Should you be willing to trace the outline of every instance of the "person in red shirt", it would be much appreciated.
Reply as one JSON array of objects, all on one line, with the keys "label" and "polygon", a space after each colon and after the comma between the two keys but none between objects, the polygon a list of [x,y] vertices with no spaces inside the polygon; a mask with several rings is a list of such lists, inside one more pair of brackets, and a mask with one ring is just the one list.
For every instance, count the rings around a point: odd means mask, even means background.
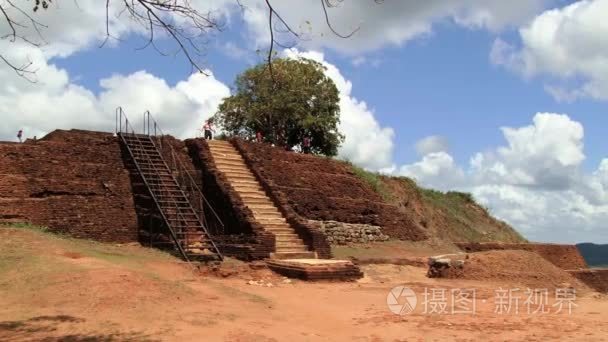
[{"label": "person in red shirt", "polygon": [[263,139],[263,137],[261,131],[257,131],[256,136],[256,142],[258,143],[262,143]]},{"label": "person in red shirt", "polygon": [[17,139],[18,137],[20,144],[22,141],[22,139],[23,131],[24,130],[20,129],[17,134]]}]

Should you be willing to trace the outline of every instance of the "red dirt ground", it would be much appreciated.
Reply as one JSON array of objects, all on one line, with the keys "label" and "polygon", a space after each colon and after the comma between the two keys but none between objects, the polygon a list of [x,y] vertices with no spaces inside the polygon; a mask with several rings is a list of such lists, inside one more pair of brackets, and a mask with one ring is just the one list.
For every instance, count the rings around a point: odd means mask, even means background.
[{"label": "red dirt ground", "polygon": [[[571,313],[554,311],[544,314],[527,314],[523,308],[520,312],[496,313],[494,300],[496,289],[521,286],[507,278],[498,282],[461,279],[428,279],[424,267],[388,265],[371,265],[362,267],[366,276],[357,282],[343,283],[311,283],[286,280],[258,267],[232,261],[225,262],[220,269],[203,274],[159,252],[135,246],[120,246],[61,239],[27,230],[0,229],[0,341],[350,341],[469,341],[492,340],[527,341],[570,340],[603,341],[608,335],[608,327],[605,318],[608,313],[608,297],[586,290],[577,292],[576,306]],[[444,308],[448,313],[430,313],[424,302],[424,293],[430,289],[458,290],[466,288],[476,288],[476,314],[449,314],[455,307],[449,300]],[[418,305],[412,313],[404,315],[390,313],[386,303],[388,293],[394,286],[407,286],[417,294]]]}]

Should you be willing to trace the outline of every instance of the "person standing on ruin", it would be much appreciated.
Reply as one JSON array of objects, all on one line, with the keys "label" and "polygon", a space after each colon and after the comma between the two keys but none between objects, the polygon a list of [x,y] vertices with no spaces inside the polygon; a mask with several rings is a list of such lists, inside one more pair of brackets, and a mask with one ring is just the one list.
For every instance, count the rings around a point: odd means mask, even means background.
[{"label": "person standing on ruin", "polygon": [[256,136],[256,142],[258,143],[262,143],[263,139],[263,137],[261,131],[257,131]]},{"label": "person standing on ruin", "polygon": [[213,138],[213,133],[215,133],[215,129],[213,127],[213,121],[214,120],[210,119],[206,121],[203,127],[204,135],[204,139],[208,140],[212,140]]},{"label": "person standing on ruin", "polygon": [[303,140],[302,146],[303,148],[303,152],[306,154],[310,154],[311,152],[311,140],[309,136],[305,136]]},{"label": "person standing on ruin", "polygon": [[20,129],[17,134],[17,137],[20,143],[22,143],[23,130],[21,129]]}]

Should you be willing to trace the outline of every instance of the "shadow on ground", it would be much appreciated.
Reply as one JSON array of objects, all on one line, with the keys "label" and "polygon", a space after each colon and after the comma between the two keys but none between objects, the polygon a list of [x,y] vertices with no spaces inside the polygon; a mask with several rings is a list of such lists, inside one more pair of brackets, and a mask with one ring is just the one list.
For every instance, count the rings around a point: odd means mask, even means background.
[{"label": "shadow on ground", "polygon": [[19,321],[8,321],[0,322],[0,341],[20,341],[67,342],[89,342],[144,341],[158,341],[158,339],[153,339],[150,335],[146,335],[136,332],[120,332],[96,334],[98,333],[75,332],[76,328],[70,325],[81,323],[85,321],[84,319],[67,315],[57,315],[53,316],[41,316]]}]

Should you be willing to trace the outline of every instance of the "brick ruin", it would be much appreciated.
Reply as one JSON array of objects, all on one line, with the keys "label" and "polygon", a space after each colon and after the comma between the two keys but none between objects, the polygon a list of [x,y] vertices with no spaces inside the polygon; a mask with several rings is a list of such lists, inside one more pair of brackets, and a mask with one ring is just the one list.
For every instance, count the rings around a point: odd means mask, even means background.
[{"label": "brick ruin", "polygon": [[107,242],[131,242],[138,241],[138,226],[129,174],[124,165],[119,142],[112,134],[77,130],[58,130],[37,141],[29,140],[22,144],[0,143],[0,223],[28,222],[37,225],[49,227],[52,231],[69,234],[75,237],[91,239]]},{"label": "brick ruin", "polygon": [[[57,130],[36,141],[28,140],[21,144],[5,142],[0,143],[0,224],[26,222],[47,227],[52,231],[104,242],[145,242],[147,228],[158,218],[146,189],[131,165],[117,137],[110,133],[75,130]],[[293,168],[310,156],[291,155],[285,164],[269,155],[275,153],[267,147],[260,147],[234,140],[234,145],[240,151],[265,190],[306,243],[313,247],[321,257],[331,257],[331,248],[326,237],[312,220],[317,219],[343,219],[352,223],[377,224],[388,235],[414,240],[424,239],[424,234],[406,220],[396,219],[390,206],[379,206],[374,198],[365,200],[371,205],[368,211],[362,209],[364,205],[354,198],[363,190],[365,199],[369,197],[366,189],[344,174],[339,183],[355,185],[342,198],[328,197],[317,202],[317,207],[311,206],[309,194],[319,194],[302,182],[311,181]],[[274,247],[273,236],[256,223],[249,208],[244,205],[223,174],[216,169],[205,142],[199,139],[183,141],[169,139],[182,160],[198,179],[205,194],[225,223],[225,230],[216,236],[218,244],[226,254],[247,260],[267,258]],[[608,274],[605,270],[590,270],[574,245],[485,243],[461,243],[458,247],[469,252],[512,249],[533,251],[595,288],[605,290]],[[308,163],[304,169],[316,178],[320,167],[341,168],[334,161],[318,161]],[[353,216],[361,210],[362,217],[357,223]],[[281,176],[271,168],[277,168],[285,172]],[[290,188],[294,184],[300,181],[300,188]],[[395,232],[401,224],[404,231]],[[329,205],[335,198],[339,203]],[[330,180],[330,175],[325,175],[325,180]],[[294,195],[299,190],[302,194]]]}]

